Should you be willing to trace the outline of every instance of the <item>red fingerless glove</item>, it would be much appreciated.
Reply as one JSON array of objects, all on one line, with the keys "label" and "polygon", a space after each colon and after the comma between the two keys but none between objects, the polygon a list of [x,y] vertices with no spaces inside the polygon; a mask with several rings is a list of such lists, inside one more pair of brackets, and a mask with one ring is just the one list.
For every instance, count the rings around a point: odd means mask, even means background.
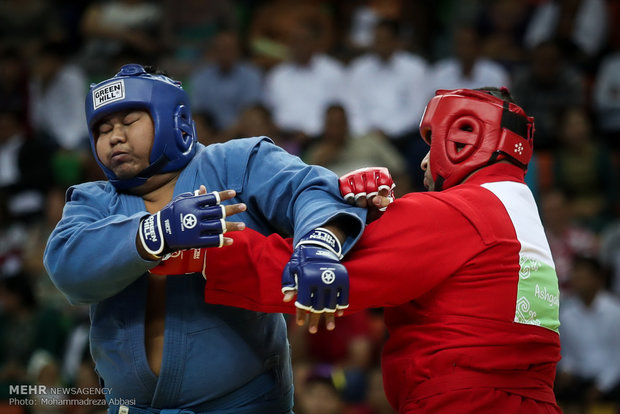
[{"label": "red fingerless glove", "polygon": [[369,167],[355,170],[344,175],[339,180],[339,186],[341,194],[347,202],[352,202],[357,199],[364,196],[369,198],[377,195],[378,191],[386,189],[390,192],[390,196],[393,197],[393,189],[395,185],[391,176],[387,168],[383,167]]}]

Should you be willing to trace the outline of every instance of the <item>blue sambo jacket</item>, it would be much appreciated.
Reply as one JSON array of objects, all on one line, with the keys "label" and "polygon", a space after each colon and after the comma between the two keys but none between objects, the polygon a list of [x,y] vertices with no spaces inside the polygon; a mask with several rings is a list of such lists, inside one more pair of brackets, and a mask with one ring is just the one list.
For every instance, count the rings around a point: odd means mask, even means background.
[{"label": "blue sambo jacket", "polygon": [[[134,245],[140,220],[148,214],[141,197],[120,193],[107,181],[83,183],[69,188],[62,218],[49,238],[44,257],[44,263],[55,285],[74,303],[90,304],[91,328],[91,352],[104,387],[110,388],[109,401],[134,401],[137,407],[168,408],[188,408],[196,412],[237,413],[237,407],[249,407],[249,413],[288,413],[292,406],[292,378],[285,320],[281,314],[265,314],[229,307],[205,304],[203,298],[205,280],[200,274],[167,277],[166,290],[165,341],[160,375],[156,376],[149,367],[144,347],[144,327],[147,290],[147,271],[159,263],[142,259]],[[299,237],[339,215],[349,215],[359,222],[359,232],[344,243],[345,252],[353,245],[362,232],[366,211],[346,205],[340,196],[337,177],[325,168],[307,165],[278,147],[265,137],[234,140],[206,147],[200,144],[196,155],[181,173],[175,187],[174,196],[206,186],[208,191],[236,190],[238,197],[225,203],[246,202],[248,211],[231,217],[264,234],[277,233]]]}]

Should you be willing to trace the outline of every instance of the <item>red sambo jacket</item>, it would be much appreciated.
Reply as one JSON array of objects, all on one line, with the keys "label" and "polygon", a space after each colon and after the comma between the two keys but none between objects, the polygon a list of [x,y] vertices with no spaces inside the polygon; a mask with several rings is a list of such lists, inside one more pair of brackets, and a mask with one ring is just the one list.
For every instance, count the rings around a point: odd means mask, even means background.
[{"label": "red sambo jacket", "polygon": [[[559,291],[552,258],[533,196],[523,181],[523,171],[509,164],[496,164],[478,171],[467,182],[444,191],[409,194],[395,201],[380,219],[368,225],[360,241],[344,260],[350,276],[350,312],[371,307],[384,307],[389,337],[384,347],[382,364],[385,391],[392,406],[401,413],[559,412],[553,392],[556,363],[561,357],[558,331]],[[230,234],[236,240],[232,246],[207,250],[205,301],[261,311],[295,313],[292,303],[283,303],[280,287],[282,271],[292,252],[291,242],[274,235],[266,237],[250,230]]]}]

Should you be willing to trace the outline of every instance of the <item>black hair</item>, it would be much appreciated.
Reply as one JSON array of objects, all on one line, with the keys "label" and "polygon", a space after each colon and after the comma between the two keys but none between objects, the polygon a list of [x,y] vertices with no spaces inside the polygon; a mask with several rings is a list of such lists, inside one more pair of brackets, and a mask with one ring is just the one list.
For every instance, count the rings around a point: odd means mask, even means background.
[{"label": "black hair", "polygon": [[401,33],[401,29],[400,24],[397,20],[393,19],[382,19],[376,23],[375,28],[376,29],[383,28],[387,30],[395,37],[399,37]]},{"label": "black hair", "polygon": [[193,120],[200,119],[207,125],[211,128],[215,128],[216,126],[215,121],[215,117],[211,111],[207,110],[198,110],[192,112],[192,117],[195,119]]},{"label": "black hair", "polygon": [[19,296],[21,303],[31,309],[36,308],[37,302],[34,290],[28,274],[23,272],[20,272],[12,276],[0,278],[0,286],[7,291]]},{"label": "black hair", "polygon": [[600,276],[604,276],[604,269],[600,261],[594,256],[580,254],[582,255],[575,255],[572,260],[572,264],[573,268],[580,266],[584,266],[590,269],[594,273]]},{"label": "black hair", "polygon": [[514,98],[507,87],[503,86],[498,88],[499,87],[495,87],[487,86],[489,87],[484,87],[473,89],[475,90],[485,92],[495,97],[516,105],[517,104]]},{"label": "black hair", "polygon": [[161,75],[165,76],[170,77],[166,71],[154,65],[143,65],[144,69],[148,74],[157,75]]},{"label": "black hair", "polygon": [[0,49],[0,60],[21,60],[23,59],[23,55],[17,47],[10,46],[5,48]]},{"label": "black hair", "polygon": [[257,103],[251,104],[244,107],[244,111],[252,110],[256,110],[260,112],[264,116],[270,119],[274,118],[273,117],[273,114],[269,107],[268,108],[265,104],[258,102]]},{"label": "black hair", "polygon": [[336,102],[332,102],[334,103],[329,104],[325,111],[325,113],[326,113],[332,110],[340,110],[346,114],[347,113],[346,109],[343,104]]},{"label": "black hair", "polygon": [[72,52],[71,45],[66,42],[62,41],[51,40],[42,44],[40,48],[39,54],[42,56],[55,57],[61,59],[66,59],[70,57]]}]

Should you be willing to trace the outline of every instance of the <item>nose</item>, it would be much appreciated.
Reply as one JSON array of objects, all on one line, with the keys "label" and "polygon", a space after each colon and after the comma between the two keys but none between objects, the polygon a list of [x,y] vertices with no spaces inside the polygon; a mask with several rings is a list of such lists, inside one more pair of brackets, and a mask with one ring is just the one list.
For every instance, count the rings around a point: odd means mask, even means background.
[{"label": "nose", "polygon": [[120,123],[115,123],[111,132],[110,140],[110,144],[113,145],[126,141],[126,137],[125,130],[124,126]]},{"label": "nose", "polygon": [[428,169],[430,152],[429,150],[421,162],[420,167],[423,171],[426,171]]}]

